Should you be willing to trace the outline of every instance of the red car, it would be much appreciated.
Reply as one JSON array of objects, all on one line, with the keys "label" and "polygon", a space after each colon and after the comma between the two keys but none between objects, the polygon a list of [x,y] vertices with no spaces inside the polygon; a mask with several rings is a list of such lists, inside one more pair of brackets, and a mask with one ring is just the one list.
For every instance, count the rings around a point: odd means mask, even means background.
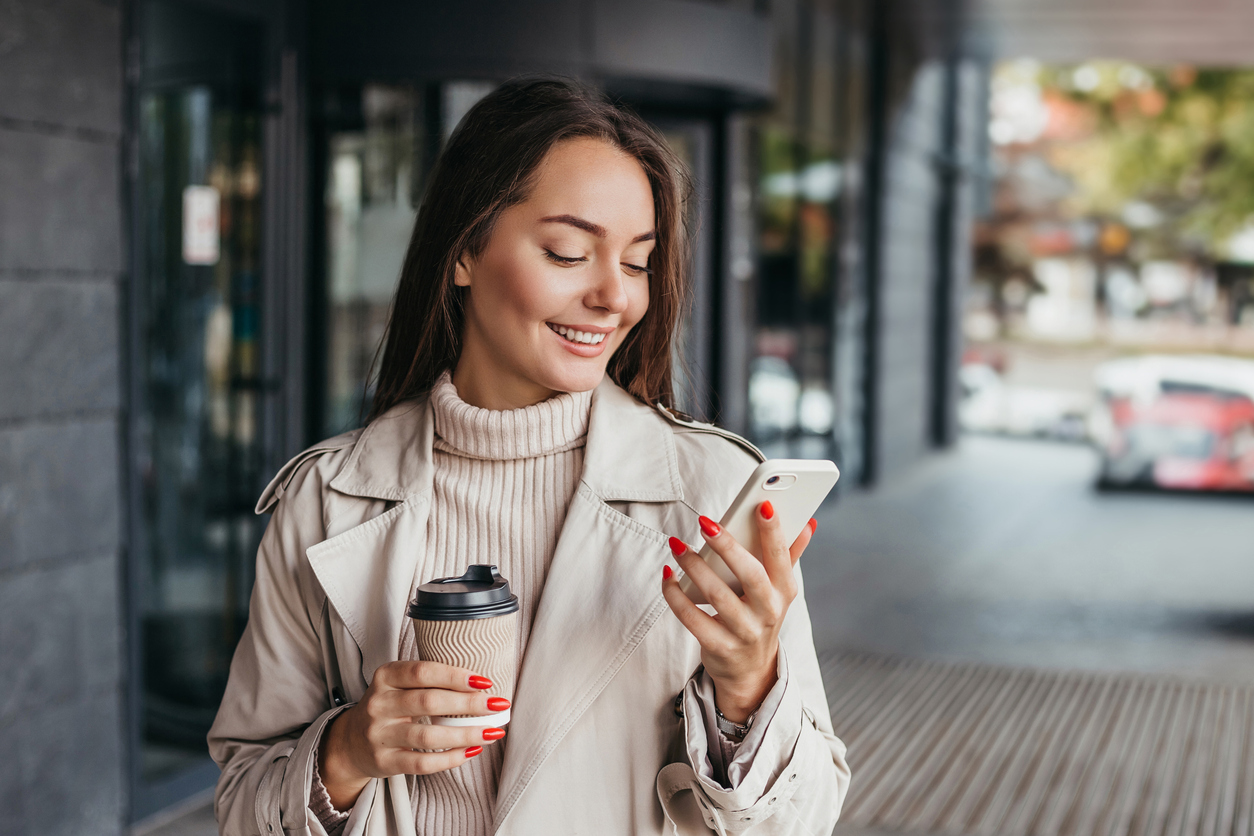
[{"label": "red car", "polygon": [[1254,491],[1254,402],[1246,397],[1215,392],[1166,392],[1147,406],[1139,406],[1127,398],[1117,398],[1109,402],[1110,414],[1115,430],[1104,450],[1100,483],[1106,485],[1153,485],[1161,488],[1216,491]]}]

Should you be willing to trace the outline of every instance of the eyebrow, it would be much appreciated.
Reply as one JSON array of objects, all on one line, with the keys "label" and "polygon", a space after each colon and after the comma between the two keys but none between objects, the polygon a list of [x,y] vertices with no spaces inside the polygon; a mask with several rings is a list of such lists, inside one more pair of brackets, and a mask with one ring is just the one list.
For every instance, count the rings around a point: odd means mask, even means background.
[{"label": "eyebrow", "polygon": [[[561,223],[569,225],[594,235],[600,238],[608,237],[608,232],[604,227],[576,216],[566,214],[545,217],[541,219],[541,223]],[[632,244],[656,239],[656,231],[650,231],[632,238]]]}]

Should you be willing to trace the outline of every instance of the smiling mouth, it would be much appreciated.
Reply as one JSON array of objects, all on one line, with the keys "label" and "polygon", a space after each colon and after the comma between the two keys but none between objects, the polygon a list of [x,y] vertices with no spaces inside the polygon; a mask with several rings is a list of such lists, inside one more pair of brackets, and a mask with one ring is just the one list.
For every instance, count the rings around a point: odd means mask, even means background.
[{"label": "smiling mouth", "polygon": [[545,323],[549,328],[571,342],[579,343],[589,345],[598,345],[609,335],[604,333],[595,333],[580,331],[563,326],[550,323]]}]

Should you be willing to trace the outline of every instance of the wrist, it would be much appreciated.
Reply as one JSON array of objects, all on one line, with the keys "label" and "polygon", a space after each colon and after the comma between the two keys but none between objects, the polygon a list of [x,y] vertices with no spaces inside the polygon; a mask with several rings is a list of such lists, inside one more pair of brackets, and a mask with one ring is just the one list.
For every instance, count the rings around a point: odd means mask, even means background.
[{"label": "wrist", "polygon": [[370,777],[355,769],[348,755],[348,742],[345,737],[348,725],[346,719],[352,710],[351,708],[333,719],[324,731],[318,754],[318,768],[321,779],[334,808],[341,811],[351,809],[361,792],[370,781]]},{"label": "wrist", "polygon": [[733,723],[742,724],[757,710],[779,678],[773,665],[767,675],[746,681],[737,681],[721,680],[712,676],[715,688],[715,706],[724,718]]}]

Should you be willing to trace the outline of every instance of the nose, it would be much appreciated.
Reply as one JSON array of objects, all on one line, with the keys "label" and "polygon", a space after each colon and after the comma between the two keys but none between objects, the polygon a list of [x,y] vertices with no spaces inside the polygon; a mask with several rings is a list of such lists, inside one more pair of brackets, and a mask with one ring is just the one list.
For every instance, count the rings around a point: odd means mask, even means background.
[{"label": "nose", "polygon": [[593,285],[585,296],[585,303],[588,307],[616,314],[621,313],[627,309],[629,301],[621,268],[616,264],[612,264],[599,271]]}]

